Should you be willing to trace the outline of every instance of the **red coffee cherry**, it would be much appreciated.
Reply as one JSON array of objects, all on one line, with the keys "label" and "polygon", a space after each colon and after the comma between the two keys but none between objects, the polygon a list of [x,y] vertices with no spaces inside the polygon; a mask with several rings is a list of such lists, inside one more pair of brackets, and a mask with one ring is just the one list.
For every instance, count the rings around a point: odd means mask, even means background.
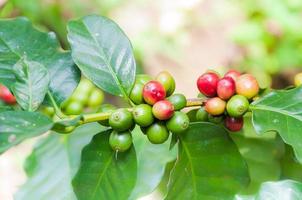
[{"label": "red coffee cherry", "polygon": [[231,69],[232,70],[230,70],[223,76],[225,77],[229,77],[233,79],[235,82],[237,79],[241,74],[239,71]]},{"label": "red coffee cherry", "polygon": [[250,74],[243,74],[245,75],[241,75],[236,81],[236,90],[237,94],[239,94],[246,97],[246,98],[250,99],[257,95],[259,91],[259,86],[257,81],[255,77]]},{"label": "red coffee cherry", "polygon": [[215,97],[210,99],[206,102],[205,106],[205,110],[210,114],[214,116],[220,115],[224,113],[226,106],[226,102],[219,98],[219,97]]},{"label": "red coffee cherry", "polygon": [[243,126],[244,121],[243,118],[243,117],[236,118],[228,116],[227,116],[225,120],[225,127],[229,130],[233,132],[236,132],[241,130]]},{"label": "red coffee cherry", "polygon": [[165,120],[169,119],[173,116],[174,112],[174,108],[172,103],[170,101],[166,100],[162,100],[157,102],[153,105],[152,112],[154,116],[155,117],[160,120]]},{"label": "red coffee cherry", "polygon": [[0,85],[0,97],[5,103],[10,104],[14,104],[16,103],[16,99],[15,97],[9,90],[6,86],[2,85]]},{"label": "red coffee cherry", "polygon": [[230,77],[225,77],[218,81],[217,88],[217,93],[218,97],[219,97],[224,100],[228,100],[230,98],[235,94],[236,90],[235,85],[235,81]]},{"label": "red coffee cherry", "polygon": [[213,72],[209,72],[200,76],[197,81],[197,86],[200,92],[206,96],[208,97],[212,97],[216,96],[217,88],[217,84],[219,80],[219,76],[215,73]]},{"label": "red coffee cherry", "polygon": [[143,97],[146,103],[152,105],[159,101],[164,99],[166,95],[166,92],[162,84],[157,81],[150,81],[144,85],[143,92]]}]

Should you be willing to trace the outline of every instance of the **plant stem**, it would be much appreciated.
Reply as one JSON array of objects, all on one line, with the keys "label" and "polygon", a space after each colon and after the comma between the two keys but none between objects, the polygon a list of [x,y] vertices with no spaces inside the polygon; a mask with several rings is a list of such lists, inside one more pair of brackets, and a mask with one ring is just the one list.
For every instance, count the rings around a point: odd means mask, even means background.
[{"label": "plant stem", "polygon": [[204,98],[190,98],[192,99],[187,99],[187,102],[186,107],[202,106],[204,105],[206,99]]},{"label": "plant stem", "polygon": [[55,114],[60,118],[65,118],[68,117],[64,114],[62,112],[56,103],[51,93],[50,92],[49,90],[47,93],[47,94],[55,110]]}]

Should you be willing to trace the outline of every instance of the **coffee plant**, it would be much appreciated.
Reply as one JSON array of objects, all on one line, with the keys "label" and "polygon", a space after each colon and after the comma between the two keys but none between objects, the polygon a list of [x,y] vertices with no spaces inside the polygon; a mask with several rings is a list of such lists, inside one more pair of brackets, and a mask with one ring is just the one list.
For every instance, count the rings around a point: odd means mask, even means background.
[{"label": "coffee plant", "polygon": [[[156,191],[160,192],[165,199],[301,199],[302,193],[301,173],[302,153],[302,77],[299,73],[295,79],[295,86],[279,91],[267,88],[260,88],[258,82],[253,75],[230,70],[223,77],[214,71],[208,71],[196,78],[197,85],[191,88],[196,90],[197,97],[189,98],[179,93],[175,93],[176,84],[172,75],[166,71],[160,72],[155,78],[145,74],[136,74],[136,64],[130,42],[124,32],[112,20],[96,15],[91,15],[79,19],[70,21],[67,26],[70,51],[62,51],[54,33],[39,32],[26,18],[6,19],[0,20],[0,97],[2,102],[0,108],[0,153],[4,152],[27,139],[44,134],[27,159],[24,166],[28,179],[15,195],[15,199],[136,199]],[[104,93],[119,97],[122,102],[116,106],[104,102]]]}]

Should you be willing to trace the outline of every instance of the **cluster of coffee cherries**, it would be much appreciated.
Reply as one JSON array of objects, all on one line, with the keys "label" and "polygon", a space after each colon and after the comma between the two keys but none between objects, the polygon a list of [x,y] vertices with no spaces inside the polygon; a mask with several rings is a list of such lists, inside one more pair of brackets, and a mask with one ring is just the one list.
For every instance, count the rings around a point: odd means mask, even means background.
[{"label": "cluster of coffee cherries", "polygon": [[0,85],[0,97],[1,101],[2,101],[6,104],[12,105],[16,104],[16,99],[15,97],[10,91],[7,87],[1,84]]},{"label": "cluster of coffee cherries", "polygon": [[175,89],[175,81],[171,74],[166,71],[161,72],[153,79],[149,76],[144,74],[138,75],[136,77],[135,83],[130,94],[130,98],[133,103],[136,104],[133,108],[123,108],[117,109],[111,105],[107,104],[102,105],[99,111],[102,112],[110,112],[110,116],[108,120],[99,122],[103,125],[112,127],[113,131],[110,136],[109,143],[113,150],[121,152],[125,151],[130,148],[132,142],[131,131],[137,124],[141,130],[147,137],[151,143],[156,144],[164,143],[168,138],[170,132],[177,134],[184,132],[189,126],[190,121],[186,113],[179,111],[186,106],[187,101],[184,95],[180,94],[173,94]]},{"label": "cluster of coffee cherries", "polygon": [[212,122],[221,123],[224,119],[224,124],[227,129],[234,132],[242,130],[244,120],[243,119],[243,115],[247,112],[249,108],[249,104],[258,94],[259,90],[259,86],[257,81],[255,77],[250,74],[242,74],[235,70],[230,70],[221,78],[217,72],[211,71],[205,73],[200,76],[197,81],[197,86],[199,90],[204,96],[208,97],[205,103],[205,106],[200,108],[196,113],[196,119],[200,121],[204,121],[208,120]]}]

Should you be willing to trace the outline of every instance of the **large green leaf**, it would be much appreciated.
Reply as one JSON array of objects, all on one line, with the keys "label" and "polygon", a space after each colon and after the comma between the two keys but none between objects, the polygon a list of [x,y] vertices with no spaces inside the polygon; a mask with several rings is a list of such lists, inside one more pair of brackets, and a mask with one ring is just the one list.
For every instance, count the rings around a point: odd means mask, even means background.
[{"label": "large green leaf", "polygon": [[23,109],[31,111],[35,111],[40,105],[43,101],[48,90],[49,82],[50,82],[48,72],[46,68],[41,64],[37,62],[31,61],[27,61],[26,58],[23,58],[15,64],[13,68],[14,73],[17,81],[13,85],[13,91],[18,103]]},{"label": "large green leaf", "polygon": [[127,199],[130,195],[135,185],[137,174],[137,164],[135,151],[133,147],[128,151],[123,153],[117,153],[113,151],[109,145],[109,136],[112,130],[108,130],[95,135],[90,143],[84,149],[82,153],[81,164],[80,168],[72,182],[75,193],[79,200],[88,200],[111,199]]},{"label": "large green leaf", "polygon": [[285,142],[293,147],[299,162],[302,162],[302,136],[301,132],[302,128],[302,87],[301,87],[290,90],[276,91],[272,92],[257,101],[253,103],[250,107],[253,113],[253,124],[257,133],[261,134],[270,131],[275,131],[279,133],[282,138]]},{"label": "large green leaf", "polygon": [[68,27],[68,41],[71,43],[72,55],[75,62],[79,67],[84,75],[105,91],[112,94],[127,97],[133,85],[135,77],[136,66],[130,42],[122,30],[114,22],[107,18],[95,15],[91,15],[69,22]]},{"label": "large green leaf", "polygon": [[208,123],[192,123],[187,131],[180,136],[179,149],[178,158],[172,171],[168,187],[169,189],[166,199],[181,199],[233,199],[234,195],[246,186],[249,182],[248,170],[246,165],[235,145],[229,137],[227,132],[222,128],[216,125]]},{"label": "large green leaf", "polygon": [[37,136],[46,132],[52,127],[53,123],[49,118],[45,116],[40,113],[21,111],[7,111],[0,113],[0,154],[8,149],[24,140],[32,137]]},{"label": "large green leaf", "polygon": [[15,19],[4,19],[0,20],[0,82],[1,82],[11,88],[11,87],[15,81],[15,77],[13,71],[13,67],[22,57],[26,56],[27,60],[37,62],[47,68],[50,78],[50,90],[56,101],[60,103],[70,96],[70,95],[79,82],[80,76],[79,70],[75,66],[72,60],[70,53],[61,51],[60,47],[55,35],[52,33],[47,33],[41,32],[33,28],[32,24],[25,18],[17,18]]},{"label": "large green leaf", "polygon": [[37,200],[46,199],[67,200],[77,200],[72,188],[71,181],[80,164],[80,157],[82,148],[91,140],[92,136],[104,129],[98,123],[93,123],[78,127],[75,131],[68,135],[60,135],[53,132],[46,138],[41,139],[40,141],[26,161],[25,166],[26,172],[29,177],[26,183],[18,191],[15,196],[16,200],[22,200],[26,199]]}]

